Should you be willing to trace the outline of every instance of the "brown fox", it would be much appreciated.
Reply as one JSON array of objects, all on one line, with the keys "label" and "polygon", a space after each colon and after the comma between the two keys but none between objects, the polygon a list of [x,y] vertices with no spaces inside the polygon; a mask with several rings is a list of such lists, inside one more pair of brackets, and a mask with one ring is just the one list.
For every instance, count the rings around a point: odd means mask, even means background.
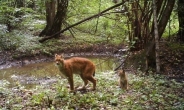
[{"label": "brown fox", "polygon": [[124,70],[118,70],[119,80],[119,82],[120,88],[125,89],[127,90],[128,88],[128,81]]},{"label": "brown fox", "polygon": [[60,55],[56,54],[55,57],[55,61],[61,73],[65,76],[66,76],[70,85],[70,90],[73,91],[74,91],[74,87],[73,74],[76,73],[74,74],[79,74],[83,81],[84,81],[84,86],[83,84],[82,89],[85,89],[88,83],[88,81],[89,81],[93,83],[93,87],[92,90],[95,90],[96,88],[96,80],[93,76],[95,75],[95,67],[94,63],[90,61],[91,60],[85,58],[75,57],[65,60],[63,57],[63,55]]}]

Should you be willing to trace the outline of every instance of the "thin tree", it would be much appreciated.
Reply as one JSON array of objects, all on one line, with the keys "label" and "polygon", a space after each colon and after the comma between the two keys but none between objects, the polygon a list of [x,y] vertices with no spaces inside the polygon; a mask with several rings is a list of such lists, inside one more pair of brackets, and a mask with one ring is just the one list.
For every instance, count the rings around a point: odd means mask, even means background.
[{"label": "thin tree", "polygon": [[154,29],[155,43],[155,48],[156,62],[156,72],[159,73],[160,73],[160,65],[159,50],[159,37],[158,30],[157,15],[157,11],[156,2],[157,1],[153,0],[153,13],[154,25]]},{"label": "thin tree", "polygon": [[184,0],[178,0],[178,17],[179,25],[178,38],[180,41],[184,42]]},{"label": "thin tree", "polygon": [[[163,0],[162,6],[159,11],[158,9],[157,11],[158,13],[156,14],[160,16],[156,17],[158,18],[157,23],[158,21],[158,31],[159,39],[161,38],[163,33],[165,29],[169,19],[175,3],[175,0]],[[149,66],[154,64],[154,66],[156,62],[155,55],[155,50],[154,45],[155,47],[155,40],[153,36],[147,44],[148,44],[148,45],[146,49],[146,71],[148,70]],[[150,35],[155,36],[153,35],[154,27],[153,25],[151,31]],[[157,6],[158,6],[158,5],[160,1],[161,0],[157,0],[157,4],[156,2]]]}]

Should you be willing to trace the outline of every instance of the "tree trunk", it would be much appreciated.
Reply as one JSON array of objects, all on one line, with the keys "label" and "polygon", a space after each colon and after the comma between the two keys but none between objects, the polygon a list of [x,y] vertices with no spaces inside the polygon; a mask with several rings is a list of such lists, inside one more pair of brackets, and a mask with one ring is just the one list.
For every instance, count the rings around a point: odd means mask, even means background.
[{"label": "tree trunk", "polygon": [[134,18],[132,29],[134,33],[133,34],[133,40],[135,40],[135,43],[133,47],[135,47],[136,50],[139,50],[143,48],[141,34],[141,26],[139,14],[138,7],[139,3],[138,2],[134,2],[132,5],[133,12],[134,16],[135,20]]},{"label": "tree trunk", "polygon": [[162,15],[158,25],[159,29],[158,32],[159,30],[159,40],[164,32],[166,26],[170,17],[172,11],[175,3],[175,0],[166,0],[167,2],[167,3]]},{"label": "tree trunk", "polygon": [[55,38],[55,36],[59,35],[61,33],[65,32],[65,31],[70,29],[71,28],[80,24],[84,22],[92,19],[98,17],[102,15],[106,12],[119,6],[123,5],[123,4],[127,2],[125,1],[123,2],[122,2],[111,7],[100,12],[99,13],[84,19],[76,23],[71,25],[60,31],[55,33],[56,34],[54,34],[50,36],[48,36],[44,38],[39,40],[40,43],[41,41],[41,43],[49,39]]},{"label": "tree trunk", "polygon": [[56,5],[56,1],[54,0],[50,0],[52,1],[47,1],[45,2],[46,10],[46,26],[43,31],[38,35],[41,36],[49,34],[49,30],[51,29],[54,19],[56,11],[55,8],[57,7],[55,7]]},{"label": "tree trunk", "polygon": [[[53,4],[54,4],[54,0],[50,1],[52,2],[51,6],[52,8],[52,11],[50,11],[50,6],[49,8],[47,7],[48,14],[47,17],[47,24],[45,28],[40,34],[39,36],[50,36],[60,31],[62,26],[62,22],[64,21],[66,15],[68,4],[68,0],[57,0],[57,11],[56,16],[55,13],[53,10],[55,10],[54,6]],[[54,19],[53,20],[53,16],[54,14],[55,16]],[[50,4],[46,4],[46,6],[48,5]],[[56,35],[57,37],[60,35]]]},{"label": "tree trunk", "polygon": [[184,42],[184,0],[178,0],[178,17],[179,25],[178,38],[179,41]]},{"label": "tree trunk", "polygon": [[[166,0],[167,4],[166,2],[166,6],[163,7],[165,8],[162,8],[161,12],[163,13],[159,15],[162,17],[158,17],[161,19],[157,22],[159,22],[158,25],[158,31],[159,39],[160,39],[164,31],[169,19],[175,3],[175,0]],[[153,53],[155,53],[155,47],[154,49],[155,44],[155,40],[153,37],[151,41],[149,44],[148,48],[146,50],[146,59],[147,59],[146,63],[147,61],[146,66],[146,70],[148,70],[149,64],[151,64],[150,60],[151,61],[153,61],[153,57],[154,59],[155,57]],[[154,30],[153,28],[152,30]]]},{"label": "tree trunk", "polygon": [[159,50],[159,39],[158,30],[157,15],[157,11],[156,7],[157,9],[156,5],[156,1],[154,0],[153,1],[153,14],[154,24],[154,28],[155,42],[155,53],[156,57],[155,55],[156,61],[156,72],[159,73],[160,73],[160,65]]}]

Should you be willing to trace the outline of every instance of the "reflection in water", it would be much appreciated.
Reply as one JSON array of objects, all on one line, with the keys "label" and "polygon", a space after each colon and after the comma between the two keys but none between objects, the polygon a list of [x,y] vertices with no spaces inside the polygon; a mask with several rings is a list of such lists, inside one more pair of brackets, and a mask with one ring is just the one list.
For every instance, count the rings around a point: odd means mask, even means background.
[{"label": "reflection in water", "polygon": [[[47,84],[52,83],[57,81],[57,79],[56,79],[60,73],[58,69],[55,65],[54,62],[44,62],[42,63],[30,64],[23,67],[14,67],[6,69],[0,70],[0,84],[2,80],[6,80],[9,81],[11,86],[15,86],[17,82],[18,83],[19,83],[26,86],[26,87],[30,87],[34,86],[38,84]],[[115,58],[103,57],[99,57],[101,58],[88,58],[94,62],[96,66],[96,72],[97,74],[101,72],[107,71],[111,71],[116,67],[114,66],[118,64],[115,64],[116,60]]]}]

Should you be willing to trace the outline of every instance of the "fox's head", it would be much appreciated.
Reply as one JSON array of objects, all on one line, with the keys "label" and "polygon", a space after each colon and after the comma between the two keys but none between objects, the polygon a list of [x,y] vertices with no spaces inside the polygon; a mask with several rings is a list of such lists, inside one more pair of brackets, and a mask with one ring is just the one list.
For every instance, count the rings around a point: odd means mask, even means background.
[{"label": "fox's head", "polygon": [[61,55],[55,54],[55,59],[56,65],[63,65],[64,61],[63,55]]},{"label": "fox's head", "polygon": [[118,72],[118,76],[121,76],[119,77],[124,76],[125,76],[125,72],[122,68],[122,70],[118,70],[117,74]]}]

